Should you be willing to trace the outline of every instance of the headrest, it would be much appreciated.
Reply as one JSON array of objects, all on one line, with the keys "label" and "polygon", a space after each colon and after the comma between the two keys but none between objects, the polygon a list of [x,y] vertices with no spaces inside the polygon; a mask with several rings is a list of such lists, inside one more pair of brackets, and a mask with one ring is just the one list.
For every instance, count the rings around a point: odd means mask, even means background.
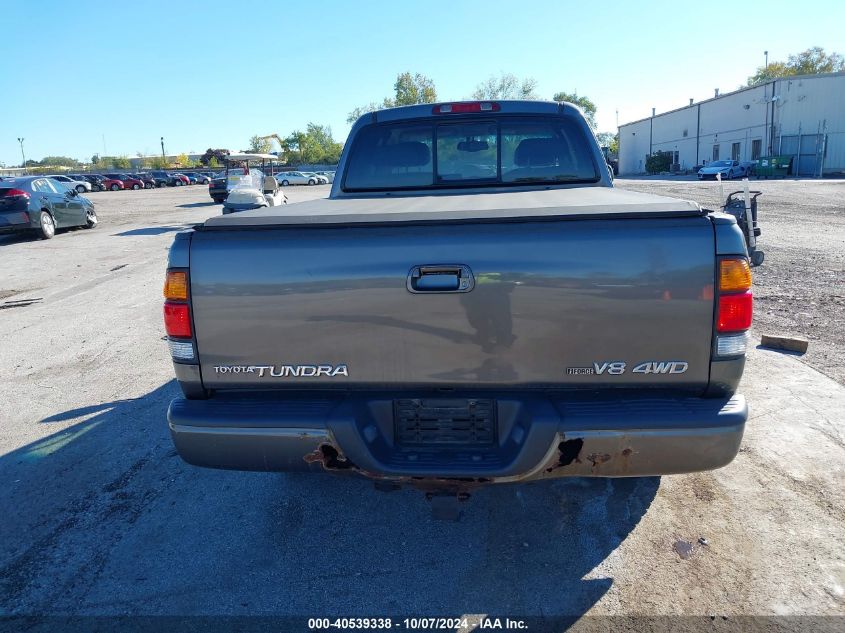
[{"label": "headrest", "polygon": [[391,167],[414,167],[423,166],[429,164],[431,160],[431,153],[429,147],[424,143],[417,141],[409,141],[381,147],[376,150],[376,161],[380,166]]},{"label": "headrest", "polygon": [[546,166],[553,166],[561,156],[565,154],[565,148],[563,144],[560,140],[553,138],[529,138],[521,141],[517,147],[514,154],[514,163],[518,166],[523,167]]}]

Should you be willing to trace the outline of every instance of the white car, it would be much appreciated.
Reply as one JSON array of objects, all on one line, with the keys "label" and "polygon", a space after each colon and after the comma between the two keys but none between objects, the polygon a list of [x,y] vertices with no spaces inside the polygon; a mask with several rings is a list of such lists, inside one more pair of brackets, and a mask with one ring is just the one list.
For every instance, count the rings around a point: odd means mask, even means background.
[{"label": "white car", "polygon": [[328,184],[329,181],[327,177],[318,173],[312,172],[302,172],[305,176],[317,178],[317,184]]},{"label": "white car", "polygon": [[335,172],[329,171],[320,171],[322,172],[317,172],[318,175],[326,178],[329,184],[333,183],[335,174]]},{"label": "white car", "polygon": [[275,175],[276,180],[280,186],[299,185],[315,185],[320,182],[316,174],[311,174],[295,171],[283,172]]},{"label": "white car", "polygon": [[85,181],[75,180],[64,175],[48,175],[47,177],[58,181],[62,183],[70,189],[74,189],[79,193],[92,192],[92,186],[90,182]]},{"label": "white car", "polygon": [[730,180],[737,177],[741,178],[748,175],[748,169],[736,160],[719,160],[713,161],[698,170],[698,180],[712,179],[716,179],[717,175],[720,175],[722,180]]}]

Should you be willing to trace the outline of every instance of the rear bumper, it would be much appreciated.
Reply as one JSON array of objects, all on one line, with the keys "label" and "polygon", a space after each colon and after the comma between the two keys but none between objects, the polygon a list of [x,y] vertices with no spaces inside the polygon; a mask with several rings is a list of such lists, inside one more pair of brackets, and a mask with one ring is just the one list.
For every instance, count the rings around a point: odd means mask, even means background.
[{"label": "rear bumper", "polygon": [[0,213],[0,233],[9,233],[28,230],[32,228],[36,228],[32,219],[28,212],[26,207],[19,210],[5,210]]},{"label": "rear bumper", "polygon": [[715,469],[730,463],[738,452],[748,414],[744,396],[722,399],[631,397],[611,399],[593,399],[536,395],[497,394],[498,432],[494,447],[404,448],[393,442],[392,395],[327,396],[323,399],[262,394],[242,394],[203,400],[174,399],[168,410],[168,421],[174,443],[183,460],[198,466],[228,469],[270,471],[340,471],[356,473],[375,479],[422,484],[427,480],[451,480],[477,484],[521,481],[568,476],[614,477],[666,475]]}]

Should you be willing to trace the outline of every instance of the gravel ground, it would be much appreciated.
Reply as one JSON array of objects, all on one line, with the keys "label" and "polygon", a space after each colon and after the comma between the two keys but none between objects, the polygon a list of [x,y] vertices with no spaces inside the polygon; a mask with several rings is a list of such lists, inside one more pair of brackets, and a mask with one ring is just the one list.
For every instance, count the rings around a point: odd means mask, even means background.
[{"label": "gravel ground", "polygon": [[[33,300],[30,304],[0,311],[0,614],[350,616],[500,614],[516,616],[657,615],[730,616],[843,615],[845,611],[845,447],[842,424],[845,388],[787,354],[752,349],[741,389],[753,411],[738,459],[722,470],[685,476],[610,480],[572,479],[487,488],[471,498],[460,523],[432,522],[426,502],[417,491],[376,492],[366,480],[318,475],[212,471],[187,466],[176,455],[164,420],[168,401],[179,395],[164,341],[159,307],[166,253],[175,231],[219,212],[202,187],[94,194],[101,220],[99,228],[61,233],[49,242],[0,237],[1,301]],[[783,259],[797,230],[775,231],[773,221],[763,225],[772,260]],[[327,187],[291,189],[292,202],[325,195]],[[819,244],[833,233],[806,238],[816,254],[833,255]],[[818,625],[798,620],[790,629],[818,630]]]},{"label": "gravel ground", "polygon": [[[755,180],[750,182],[750,189],[764,192],[758,200],[758,219],[762,232],[758,245],[767,254],[764,264],[754,270],[754,334],[770,334],[804,337],[810,341],[809,349],[802,361],[833,378],[841,384],[845,384],[845,244],[845,180]],[[623,188],[695,200],[705,207],[714,209],[724,202],[719,196],[719,183],[693,180],[637,179],[617,179],[616,186]],[[742,188],[742,182],[724,182],[725,194]]]}]

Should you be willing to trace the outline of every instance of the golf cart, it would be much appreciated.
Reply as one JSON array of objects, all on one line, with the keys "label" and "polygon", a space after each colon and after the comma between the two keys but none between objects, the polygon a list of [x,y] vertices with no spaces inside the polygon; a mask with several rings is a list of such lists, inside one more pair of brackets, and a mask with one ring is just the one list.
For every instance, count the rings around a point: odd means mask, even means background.
[{"label": "golf cart", "polygon": [[252,153],[229,154],[225,160],[226,168],[225,172],[226,186],[228,193],[223,204],[223,214],[229,214],[235,212],[273,206],[279,206],[287,202],[286,196],[273,176],[273,161],[278,160],[276,155]]}]

